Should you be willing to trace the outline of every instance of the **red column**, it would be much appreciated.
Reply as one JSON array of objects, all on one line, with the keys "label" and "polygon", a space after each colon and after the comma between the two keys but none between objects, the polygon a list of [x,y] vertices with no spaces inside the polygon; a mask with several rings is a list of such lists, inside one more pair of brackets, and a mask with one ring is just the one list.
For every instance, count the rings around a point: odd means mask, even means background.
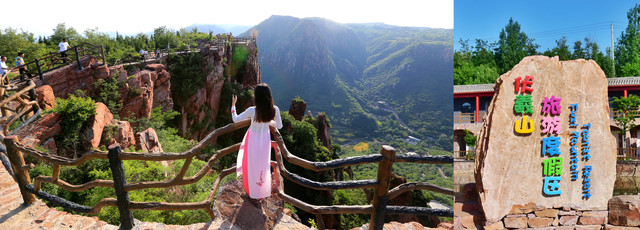
[{"label": "red column", "polygon": [[475,113],[475,122],[478,123],[479,123],[479,96],[475,96],[475,106],[476,104]]},{"label": "red column", "polygon": [[624,93],[624,97],[627,98],[628,94],[627,95],[627,91],[625,88]]}]

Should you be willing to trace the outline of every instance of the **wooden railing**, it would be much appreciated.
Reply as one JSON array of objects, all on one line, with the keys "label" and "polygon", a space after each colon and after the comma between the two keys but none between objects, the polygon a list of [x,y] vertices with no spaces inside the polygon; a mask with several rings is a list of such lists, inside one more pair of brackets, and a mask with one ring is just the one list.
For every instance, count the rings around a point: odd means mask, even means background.
[{"label": "wooden railing", "polygon": [[[454,123],[476,123],[476,115],[475,112],[471,112],[473,113],[454,113]],[[482,123],[483,121],[483,117],[485,116],[486,112],[487,111],[479,111],[478,115],[478,121],[477,123]]]},{"label": "wooden railing", "polygon": [[[220,135],[231,132],[250,125],[250,120],[229,124],[212,132],[191,149],[181,153],[144,153],[122,152],[119,144],[109,145],[109,151],[92,151],[75,160],[42,152],[21,144],[16,136],[1,138],[7,149],[7,154],[13,176],[19,185],[25,204],[32,204],[36,200],[35,196],[70,210],[83,213],[96,214],[105,206],[119,207],[121,228],[130,230],[133,226],[132,210],[172,210],[205,209],[213,220],[214,215],[211,205],[221,180],[236,171],[234,167],[223,170],[215,181],[207,198],[201,202],[191,203],[145,202],[130,202],[128,196],[129,191],[151,188],[165,188],[195,183],[201,179],[212,167],[217,160],[226,155],[239,150],[240,143],[219,150],[210,157],[206,165],[192,177],[184,178],[191,162],[207,145],[213,144]],[[411,214],[445,216],[453,216],[452,209],[435,209],[423,207],[391,206],[386,205],[389,200],[407,191],[418,189],[453,195],[453,190],[422,182],[405,183],[389,190],[389,183],[393,162],[409,162],[423,164],[450,164],[454,159],[450,156],[432,156],[396,155],[394,149],[389,146],[383,146],[380,154],[344,158],[325,162],[311,162],[295,156],[288,151],[280,134],[276,129],[271,129],[276,141],[271,144],[276,150],[276,161],[271,163],[277,180],[279,198],[305,211],[316,215],[320,229],[325,228],[321,214],[335,214],[348,213],[371,214],[371,229],[382,229],[385,214]],[[336,205],[330,206],[318,206],[306,203],[284,193],[283,176],[300,185],[319,190],[370,188],[375,189],[373,203],[369,205],[349,206]],[[342,181],[334,182],[318,182],[310,180],[288,171],[283,164],[283,157],[290,163],[315,171],[321,171],[369,163],[378,163],[378,179],[370,180]],[[185,159],[184,164],[175,178],[165,181],[149,181],[133,183],[126,182],[122,160],[163,161]],[[61,166],[76,166],[93,159],[108,159],[114,180],[95,180],[79,185],[73,185],[60,179],[59,175]],[[82,191],[96,187],[107,187],[114,188],[117,198],[105,198],[92,207],[81,205],[50,194],[42,190],[42,183],[50,183],[72,192]],[[28,171],[34,165],[25,165],[23,153],[34,157],[52,165],[53,171],[51,176],[40,175],[31,181]]]},{"label": "wooden railing", "polygon": [[[20,127],[24,126],[30,121],[34,119],[41,113],[36,98],[35,90],[36,84],[30,80],[15,84],[9,85],[4,84],[6,75],[0,81],[0,125],[2,128],[3,135],[8,135],[10,126],[20,119],[23,123]],[[29,117],[29,120],[24,118]]]},{"label": "wooden railing", "polygon": [[81,61],[83,58],[88,57],[94,58],[102,60],[102,64],[106,63],[106,58],[103,45],[94,45],[90,43],[84,42],[70,48],[66,51],[67,57],[62,57],[60,53],[56,52],[50,52],[41,57],[33,59],[33,61],[27,62],[23,65],[12,68],[11,70],[26,66],[29,71],[19,75],[20,82],[21,81],[29,80],[29,74],[33,77],[37,76],[44,82],[43,74],[56,69],[76,62],[79,70],[83,68]]},{"label": "wooden railing", "polygon": [[454,159],[472,160],[473,160],[475,155],[475,151],[473,150],[469,150],[465,151],[454,151]]},{"label": "wooden railing", "polygon": [[620,160],[640,160],[640,148],[617,148],[617,159]]}]

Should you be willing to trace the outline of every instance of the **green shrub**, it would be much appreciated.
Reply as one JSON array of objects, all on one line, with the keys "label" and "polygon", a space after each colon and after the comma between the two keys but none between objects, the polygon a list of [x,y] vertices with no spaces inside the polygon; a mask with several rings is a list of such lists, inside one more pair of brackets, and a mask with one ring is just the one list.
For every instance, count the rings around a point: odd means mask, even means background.
[{"label": "green shrub", "polygon": [[123,105],[120,99],[121,96],[118,91],[122,85],[118,81],[119,72],[117,70],[112,76],[105,79],[101,79],[97,80],[94,84],[94,90],[95,90],[93,99],[98,102],[102,102],[108,107],[112,114],[117,115],[120,111]]},{"label": "green shrub", "polygon": [[58,148],[61,149],[73,152],[84,150],[83,146],[78,144],[81,142],[79,134],[83,125],[88,119],[96,114],[96,108],[95,103],[91,98],[85,97],[78,97],[71,95],[66,99],[56,98],[57,106],[49,110],[45,111],[45,113],[58,113],[60,116],[61,133],[56,136],[55,140]]}]

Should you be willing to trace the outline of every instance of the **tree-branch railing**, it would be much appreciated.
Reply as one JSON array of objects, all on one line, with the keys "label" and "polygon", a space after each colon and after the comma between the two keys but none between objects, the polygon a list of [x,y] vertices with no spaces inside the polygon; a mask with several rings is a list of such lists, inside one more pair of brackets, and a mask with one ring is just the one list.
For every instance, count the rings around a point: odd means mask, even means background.
[{"label": "tree-branch railing", "polygon": [[24,119],[28,115],[34,116],[41,112],[36,99],[35,90],[36,84],[30,80],[16,84],[8,85],[0,84],[0,125],[2,128],[3,135],[8,135],[10,130],[8,129],[19,119]]},{"label": "tree-branch railing", "polygon": [[[108,147],[109,151],[91,151],[77,159],[71,159],[42,152],[24,145],[14,135],[0,138],[7,148],[7,153],[14,176],[19,185],[25,204],[32,204],[36,200],[35,195],[54,204],[74,211],[96,215],[104,206],[119,207],[121,228],[128,229],[134,227],[130,210],[174,210],[205,209],[213,220],[214,214],[211,206],[222,179],[236,171],[234,167],[224,169],[216,179],[207,198],[202,201],[193,203],[133,202],[128,200],[128,192],[136,190],[152,188],[166,188],[196,183],[203,178],[220,158],[239,150],[240,143],[218,150],[208,159],[206,164],[193,176],[184,178],[193,159],[207,146],[215,143],[219,136],[249,126],[251,121],[247,120],[236,123],[232,123],[211,132],[195,146],[188,150],[180,153],[146,153],[122,152],[118,143]],[[453,190],[422,182],[405,183],[389,190],[391,167],[394,162],[410,162],[424,164],[448,164],[454,162],[451,156],[420,156],[396,155],[394,149],[389,146],[383,146],[380,154],[339,159],[325,162],[311,162],[293,155],[288,151],[280,134],[274,127],[271,131],[275,138],[271,145],[276,149],[276,161],[271,163],[276,176],[279,198],[309,213],[316,214],[320,228],[324,228],[321,215],[350,213],[371,214],[371,229],[382,229],[385,214],[403,213],[442,216],[453,216],[452,209],[436,209],[421,207],[387,206],[387,201],[405,192],[418,189],[453,195]],[[323,206],[308,204],[284,193],[283,176],[295,183],[318,190],[374,188],[373,204],[350,206],[343,205]],[[322,171],[369,163],[379,163],[378,179],[332,182],[316,182],[290,172],[284,167],[283,158],[289,162],[309,170]],[[123,160],[165,161],[184,159],[184,164],[174,178],[164,181],[147,181],[127,183],[124,174]],[[77,166],[93,159],[109,159],[111,169],[113,173],[113,180],[96,180],[74,186],[58,177],[62,166]],[[49,183],[71,192],[78,192],[97,187],[115,188],[117,198],[104,198],[92,207],[81,205],[50,194],[42,190],[42,183]],[[23,154],[29,155],[52,165],[52,176],[39,175],[31,181],[28,170],[34,166],[25,164]]]}]

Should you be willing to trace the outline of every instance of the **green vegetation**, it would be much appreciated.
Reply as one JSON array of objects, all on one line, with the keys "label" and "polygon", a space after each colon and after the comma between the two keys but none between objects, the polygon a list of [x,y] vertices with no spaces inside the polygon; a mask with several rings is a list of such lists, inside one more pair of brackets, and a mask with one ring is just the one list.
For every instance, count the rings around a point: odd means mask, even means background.
[{"label": "green vegetation", "polygon": [[122,103],[120,95],[118,89],[123,86],[123,83],[119,83],[118,80],[119,72],[117,71],[109,77],[105,79],[101,79],[97,80],[94,84],[94,90],[97,92],[94,92],[95,97],[91,97],[97,102],[101,102],[107,106],[112,114],[114,114],[114,119],[119,119],[119,113],[122,108]]},{"label": "green vegetation", "polygon": [[465,131],[464,129],[465,134],[464,138],[466,145],[472,147],[472,148],[475,147],[477,139],[477,136],[473,135],[470,131],[465,129]]},{"label": "green vegetation", "polygon": [[66,99],[56,98],[57,106],[50,110],[45,111],[45,113],[56,113],[60,115],[60,119],[61,133],[56,136],[55,140],[57,144],[57,147],[64,151],[62,152],[71,152],[75,154],[78,152],[82,152],[85,150],[85,146],[77,145],[81,143],[79,134],[83,125],[88,119],[96,114],[95,102],[91,98],[85,97],[76,97],[75,95],[71,95]]},{"label": "green vegetation", "polygon": [[479,39],[475,39],[475,46],[470,45],[468,40],[460,40],[461,48],[454,53],[454,84],[459,85],[493,83],[500,75],[505,73],[526,56],[533,55],[558,56],[559,60],[588,59],[594,60],[604,72],[607,77],[627,77],[640,75],[640,5],[636,4],[627,14],[628,22],[627,28],[622,32],[614,49],[615,63],[612,63],[610,51],[612,47],[607,47],[605,53],[601,52],[598,44],[586,37],[583,42],[579,40],[568,44],[565,35],[556,41],[556,46],[543,52],[538,51],[539,45],[534,43],[534,39],[529,37],[521,28],[518,22],[511,19],[500,33],[499,40],[492,43]]},{"label": "green vegetation", "polygon": [[616,124],[622,129],[624,147],[628,147],[627,144],[626,135],[627,131],[631,130],[636,126],[635,121],[637,117],[637,113],[640,108],[640,97],[631,93],[628,97],[613,97],[611,102],[612,106],[612,110],[619,114],[615,119]]},{"label": "green vegetation", "polygon": [[175,104],[183,104],[186,100],[197,92],[199,87],[203,86],[206,82],[206,72],[202,70],[205,66],[205,61],[203,56],[199,53],[189,53],[180,55],[170,54],[167,69],[171,74],[171,91],[174,98],[178,103]]}]

